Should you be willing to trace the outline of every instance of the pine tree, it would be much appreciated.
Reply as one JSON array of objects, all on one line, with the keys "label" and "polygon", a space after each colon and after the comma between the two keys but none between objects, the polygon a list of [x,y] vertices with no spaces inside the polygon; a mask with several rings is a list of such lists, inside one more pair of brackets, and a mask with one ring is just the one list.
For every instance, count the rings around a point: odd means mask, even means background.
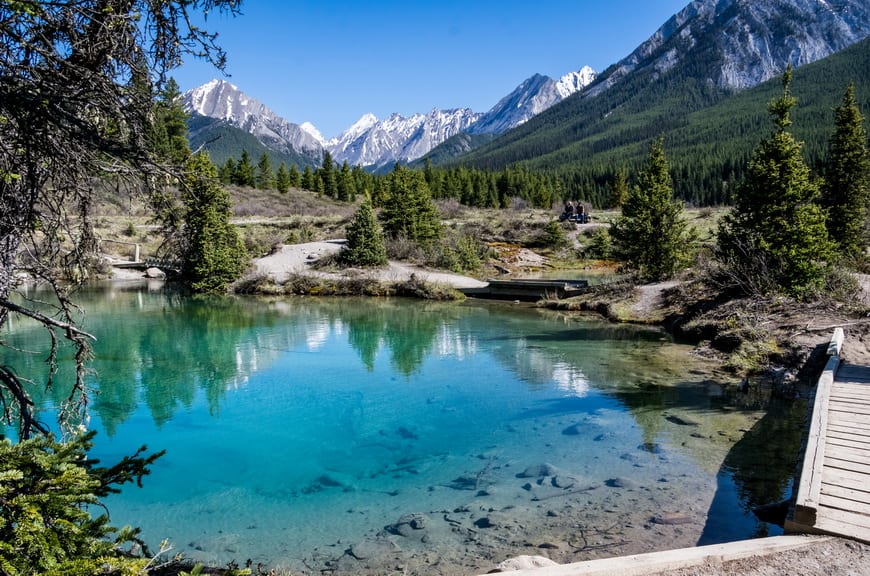
[{"label": "pine tree", "polygon": [[824,210],[818,205],[819,187],[811,178],[809,169],[802,156],[802,143],[794,139],[788,128],[791,124],[790,112],[797,102],[790,93],[792,71],[790,66],[783,75],[783,94],[769,103],[769,109],[776,126],[775,131],[758,145],[750,161],[744,181],[737,189],[734,208],[721,219],[718,235],[718,255],[733,278],[747,291],[760,292],[783,291],[789,295],[802,296],[818,286],[824,277],[824,262],[831,257],[832,247],[827,235]]},{"label": "pine tree", "polygon": [[356,195],[356,187],[348,164],[345,160],[340,170],[337,180],[337,199],[343,201],[353,201]]},{"label": "pine tree", "polygon": [[153,122],[149,134],[150,145],[161,159],[176,164],[183,164],[190,154],[187,123],[188,115],[183,109],[181,93],[178,85],[174,79],[170,78],[156,100],[154,108]]},{"label": "pine tree", "polygon": [[241,275],[248,265],[249,257],[235,227],[229,222],[231,207],[229,194],[217,182],[217,170],[206,153],[199,153],[189,160],[187,180],[183,193],[185,212],[183,232],[184,244],[184,258],[182,275],[186,283],[196,292],[220,292]]},{"label": "pine tree", "polygon": [[256,188],[263,190],[275,189],[275,174],[271,164],[271,161],[267,153],[264,152],[261,156],[258,162],[255,179]]},{"label": "pine tree", "polygon": [[292,164],[289,171],[289,183],[290,187],[295,188],[302,188],[302,176],[299,171],[296,165]]},{"label": "pine tree", "polygon": [[653,144],[645,167],[639,176],[637,185],[628,194],[622,208],[622,213],[610,230],[617,256],[626,263],[627,268],[636,271],[642,280],[655,281],[671,277],[690,256],[693,246],[693,237],[683,217],[683,205],[673,199],[673,189],[667,161],[663,147],[663,142],[660,137]]},{"label": "pine tree", "polygon": [[348,265],[366,267],[381,266],[387,263],[387,255],[382,231],[373,210],[370,199],[366,198],[361,204],[347,230],[347,244],[340,256]]},{"label": "pine tree", "polygon": [[254,168],[247,150],[243,150],[242,155],[236,166],[233,181],[233,183],[242,186],[252,187],[255,185]]},{"label": "pine tree", "polygon": [[870,201],[870,154],[867,143],[867,133],[863,124],[864,119],[855,101],[854,84],[850,84],[839,107],[835,109],[835,130],[829,141],[828,154],[825,169],[825,181],[822,191],[822,204],[828,210],[827,227],[830,237],[838,246],[842,254],[853,257],[863,254],[867,244],[866,228]]},{"label": "pine tree", "polygon": [[301,177],[301,188],[307,190],[311,191],[315,191],[315,184],[312,171],[310,167],[306,165],[303,170]]},{"label": "pine tree", "polygon": [[629,193],[629,186],[626,174],[622,169],[619,169],[614,176],[609,189],[609,205],[614,208],[621,208],[625,201]]},{"label": "pine tree", "polygon": [[282,162],[279,166],[276,176],[275,183],[275,188],[281,193],[287,193],[291,185],[291,179],[284,162]]},{"label": "pine tree", "polygon": [[403,236],[415,242],[423,248],[430,248],[441,236],[441,225],[438,210],[431,198],[423,173],[404,168],[397,164],[388,179],[388,189],[381,216],[385,233],[394,238]]},{"label": "pine tree", "polygon": [[336,173],[333,160],[331,155],[328,151],[324,151],[322,161],[322,165],[319,171],[318,171],[323,184],[323,188],[322,192],[331,198],[338,198],[338,187]]},{"label": "pine tree", "polygon": [[236,170],[236,165],[235,161],[232,157],[228,157],[223,165],[219,168],[219,178],[222,184],[233,184],[234,182]]}]

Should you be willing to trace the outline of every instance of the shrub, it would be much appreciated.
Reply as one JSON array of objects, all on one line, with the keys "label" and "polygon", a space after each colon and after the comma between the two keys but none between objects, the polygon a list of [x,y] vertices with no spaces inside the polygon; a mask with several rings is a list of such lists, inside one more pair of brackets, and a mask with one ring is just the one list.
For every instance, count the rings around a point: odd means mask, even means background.
[{"label": "shrub", "polygon": [[131,554],[134,547],[148,553],[137,537],[138,531],[128,527],[120,530],[112,527],[106,514],[92,516],[90,508],[100,508],[100,498],[121,491],[116,486],[135,481],[141,485],[141,477],[149,473],[148,468],[163,452],[144,457],[140,456],[145,447],[111,468],[98,468],[95,461],[87,458],[95,432],[80,434],[68,442],[58,442],[49,436],[41,435],[14,444],[8,439],[0,440],[0,573],[12,575],[37,574],[65,574],[142,573],[150,560]]},{"label": "shrub", "polygon": [[567,244],[567,237],[564,229],[558,220],[551,220],[545,225],[541,241],[544,246],[556,249],[563,247]]},{"label": "shrub", "polygon": [[341,260],[352,266],[371,267],[386,265],[388,260],[383,234],[375,216],[370,200],[366,199],[362,203],[347,230],[347,244],[341,253]]},{"label": "shrub", "polygon": [[597,228],[593,233],[588,244],[583,251],[583,255],[588,258],[603,259],[610,259],[613,254],[613,243],[608,229],[604,228]]}]

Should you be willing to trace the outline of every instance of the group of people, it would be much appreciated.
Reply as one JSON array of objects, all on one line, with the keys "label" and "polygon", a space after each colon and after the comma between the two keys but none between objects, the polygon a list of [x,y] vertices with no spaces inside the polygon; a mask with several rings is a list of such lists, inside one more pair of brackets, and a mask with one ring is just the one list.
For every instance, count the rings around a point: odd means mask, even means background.
[{"label": "group of people", "polygon": [[588,223],[590,218],[589,214],[583,204],[579,202],[575,203],[569,200],[565,205],[564,211],[560,216],[560,220],[566,220],[582,224]]}]

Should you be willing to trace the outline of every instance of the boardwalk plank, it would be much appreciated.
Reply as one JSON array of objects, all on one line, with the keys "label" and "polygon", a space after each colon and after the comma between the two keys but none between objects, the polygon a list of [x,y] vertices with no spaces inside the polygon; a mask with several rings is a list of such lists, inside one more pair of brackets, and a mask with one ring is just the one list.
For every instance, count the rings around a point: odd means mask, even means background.
[{"label": "boardwalk plank", "polygon": [[870,415],[870,405],[866,405],[836,401],[831,401],[830,406],[830,411],[848,412],[853,414]]},{"label": "boardwalk plank", "polygon": [[858,424],[849,425],[829,423],[828,431],[835,434],[846,434],[858,440],[865,438],[870,438],[870,429],[860,427]]},{"label": "boardwalk plank", "polygon": [[835,518],[826,516],[819,519],[814,528],[820,531],[837,535],[846,535],[864,542],[870,542],[870,528],[859,523],[849,522],[842,521],[839,517]]},{"label": "boardwalk plank", "polygon": [[[863,523],[870,521],[870,503],[841,498],[825,494],[823,491],[820,497],[820,505],[825,508],[830,508],[853,513],[861,516],[865,516]],[[822,515],[826,514],[823,511]]]},{"label": "boardwalk plank", "polygon": [[838,424],[845,423],[853,425],[863,426],[867,426],[867,418],[860,415],[848,413],[848,412],[831,411],[829,414],[829,422]]},{"label": "boardwalk plank", "polygon": [[[809,471],[812,475],[807,483],[802,477],[791,523],[796,526],[802,525],[807,530],[844,536],[870,543],[870,367],[840,364],[837,356],[831,356],[825,369],[819,379],[802,473]],[[801,493],[809,495],[801,499]]]},{"label": "boardwalk plank", "polygon": [[867,476],[862,474],[845,470],[829,468],[824,470],[822,482],[840,486],[846,488],[858,490],[862,490],[866,489],[868,482]]},{"label": "boardwalk plank", "polygon": [[[835,469],[862,474],[870,477],[870,464],[857,462],[856,459],[848,456],[844,458],[826,456],[824,462],[825,466]],[[823,473],[823,480],[824,478],[824,471]]]},{"label": "boardwalk plank", "polygon": [[860,452],[867,452],[867,456],[870,456],[870,443],[856,439],[852,436],[834,433],[833,435],[829,429],[826,439],[827,440],[826,445],[828,446],[847,449],[851,449]]},{"label": "boardwalk plank", "polygon": [[865,490],[859,490],[844,488],[843,487],[829,484],[823,482],[822,486],[821,493],[826,495],[870,504],[870,486],[865,486]]}]

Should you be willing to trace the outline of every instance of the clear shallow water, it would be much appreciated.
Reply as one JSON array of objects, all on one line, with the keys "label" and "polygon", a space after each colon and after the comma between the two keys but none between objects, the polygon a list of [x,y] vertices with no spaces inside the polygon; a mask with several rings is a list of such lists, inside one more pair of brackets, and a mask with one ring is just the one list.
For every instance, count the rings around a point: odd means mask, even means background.
[{"label": "clear shallow water", "polygon": [[[138,284],[85,292],[78,299],[88,312],[84,327],[97,337],[91,426],[100,430],[94,455],[110,463],[144,444],[167,451],[140,490],[130,489],[107,500],[114,525],[137,524],[154,547],[166,537],[185,555],[215,563],[247,560],[313,572],[380,573],[400,566],[412,573],[473,573],[515,554],[545,554],[560,561],[745,538],[771,531],[751,517],[750,506],[779,500],[788,490],[799,436],[800,407],[782,407],[788,418],[764,418],[762,399],[733,396],[728,379],[656,330],[613,325],[512,305],[426,303],[421,301],[191,298]],[[18,319],[4,338],[15,346],[37,350],[43,335]],[[652,516],[677,513],[686,523],[671,525],[651,522]],[[410,529],[399,520],[418,513],[423,528]],[[37,370],[43,357],[35,355],[18,372]],[[57,398],[38,398],[48,408]]]}]

